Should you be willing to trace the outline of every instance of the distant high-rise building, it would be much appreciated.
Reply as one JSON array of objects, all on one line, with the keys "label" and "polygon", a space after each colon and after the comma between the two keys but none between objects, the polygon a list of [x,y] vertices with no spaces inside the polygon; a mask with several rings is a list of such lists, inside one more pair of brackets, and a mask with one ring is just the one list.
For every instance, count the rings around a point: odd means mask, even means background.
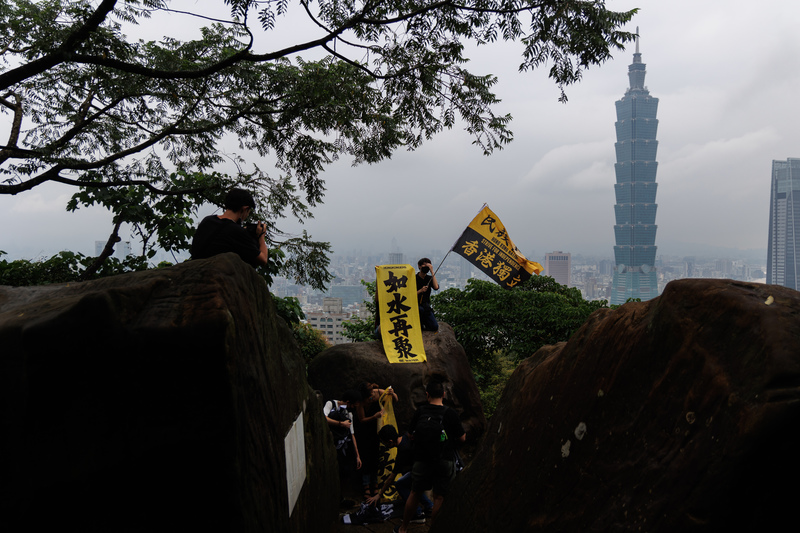
[{"label": "distant high-rise building", "polygon": [[396,238],[392,238],[390,250],[389,255],[388,264],[404,264],[403,254],[399,248],[397,242]]},{"label": "distant high-rise building", "polygon": [[[130,241],[122,241],[115,244],[113,256],[117,258],[122,260],[132,254],[132,249]],[[95,241],[95,256],[100,256],[105,248],[106,241]]]},{"label": "distant high-rise building", "polygon": [[571,254],[557,251],[546,254],[545,261],[545,275],[552,277],[558,283],[569,287],[571,283]]},{"label": "distant high-rise building", "polygon": [[635,52],[628,73],[630,86],[621,100],[616,102],[616,157],[615,172],[616,176],[615,193],[615,266],[610,300],[610,304],[622,304],[630,298],[638,298],[644,301],[659,295],[655,262],[656,251],[655,240],[657,227],[655,221],[657,206],[655,202],[657,185],[655,181],[657,168],[656,156],[658,143],[656,137],[658,122],[657,117],[658,99],[650,96],[648,89],[644,85],[646,66],[641,60],[638,35]]},{"label": "distant high-rise building", "polygon": [[392,252],[391,251],[388,255],[389,259],[388,260],[388,264],[404,264],[404,257],[403,253],[397,252],[398,253]]},{"label": "distant high-rise building", "polygon": [[766,282],[800,290],[800,219],[800,158],[790,158],[785,161],[773,160],[772,167],[769,233]]},{"label": "distant high-rise building", "polygon": [[327,296],[340,299],[343,306],[356,305],[367,299],[368,295],[365,289],[362,285],[331,285],[327,292]]},{"label": "distant high-rise building", "polygon": [[342,344],[349,341],[343,335],[343,322],[351,318],[351,314],[343,311],[342,302],[341,298],[324,297],[323,302],[323,308],[322,312],[313,312],[305,313],[309,324],[314,328],[322,332],[331,344]]},{"label": "distant high-rise building", "polygon": [[460,262],[459,264],[460,268],[460,279],[466,280],[470,278],[472,273],[472,266],[470,262],[460,256],[456,256]]}]

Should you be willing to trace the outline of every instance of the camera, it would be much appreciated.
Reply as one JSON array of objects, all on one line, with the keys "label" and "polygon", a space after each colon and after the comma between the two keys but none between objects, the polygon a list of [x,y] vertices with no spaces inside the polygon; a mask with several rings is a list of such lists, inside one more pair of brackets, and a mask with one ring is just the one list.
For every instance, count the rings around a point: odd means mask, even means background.
[{"label": "camera", "polygon": [[257,240],[260,234],[258,227],[259,223],[255,222],[248,222],[243,224],[243,227],[249,235],[253,238]]}]

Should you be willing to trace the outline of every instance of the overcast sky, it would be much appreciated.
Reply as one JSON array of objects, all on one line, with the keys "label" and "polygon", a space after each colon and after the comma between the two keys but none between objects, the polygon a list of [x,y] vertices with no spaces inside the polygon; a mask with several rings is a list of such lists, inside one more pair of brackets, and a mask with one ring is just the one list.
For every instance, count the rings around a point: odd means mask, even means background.
[{"label": "overcast sky", "polygon": [[[388,251],[393,237],[406,254],[448,249],[485,201],[502,220],[516,244],[535,259],[552,250],[613,255],[615,102],[624,95],[634,45],[601,66],[588,70],[580,83],[567,89],[569,103],[558,103],[558,90],[543,71],[518,73],[519,46],[501,45],[474,50],[472,72],[495,74],[501,79],[496,89],[502,101],[496,112],[513,114],[514,143],[489,157],[483,156],[465,132],[455,129],[444,133],[415,152],[399,152],[391,160],[376,165],[355,167],[343,160],[325,170],[328,194],[305,227],[317,240],[331,241],[337,254],[357,250],[374,253]],[[800,16],[800,2],[783,0],[744,1],[740,0],[610,0],[610,9],[642,8],[628,29],[640,28],[642,61],[647,65],[646,85],[658,102],[658,255],[681,255],[715,247],[746,250],[766,250],[771,160],[800,156],[798,113],[800,39],[796,24]],[[94,241],[106,239],[111,229],[110,216],[95,208],[68,215],[63,208],[72,192],[67,186],[50,186],[12,197],[0,197],[1,248],[13,258],[48,256],[62,249],[93,253]],[[290,232],[303,229],[289,224]]]}]

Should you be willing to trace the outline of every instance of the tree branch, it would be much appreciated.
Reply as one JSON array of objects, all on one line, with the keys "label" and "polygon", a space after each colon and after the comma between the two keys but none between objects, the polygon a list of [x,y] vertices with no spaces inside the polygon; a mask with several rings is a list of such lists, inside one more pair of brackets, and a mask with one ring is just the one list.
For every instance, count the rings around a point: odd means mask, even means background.
[{"label": "tree branch", "polygon": [[122,221],[120,218],[116,223],[112,232],[100,255],[80,274],[80,281],[85,281],[91,278],[97,271],[105,260],[114,253],[114,244],[121,241],[121,239],[118,234]]},{"label": "tree branch", "polygon": [[153,193],[164,196],[180,196],[190,194],[202,193],[207,190],[203,187],[198,187],[178,189],[162,189],[155,186],[148,180],[138,180],[134,179],[102,181],[104,182],[71,179],[64,177],[59,174],[64,168],[53,167],[39,176],[18,184],[0,184],[0,194],[6,194],[15,195],[34,188],[42,183],[50,181],[67,185],[79,187],[101,189],[114,187],[143,186]]},{"label": "tree branch", "polygon": [[14,92],[15,102],[16,103],[12,104],[4,99],[0,101],[0,102],[13,110],[14,116],[12,123],[7,146],[0,150],[0,165],[10,158],[17,147],[23,118],[22,98],[20,94]]},{"label": "tree branch", "polygon": [[115,6],[117,0],[103,0],[97,8],[86,20],[83,25],[78,28],[66,38],[64,42],[52,53],[0,74],[0,90],[5,89],[22,81],[46,71],[58,64],[67,60],[78,43],[83,40],[102,23]]}]

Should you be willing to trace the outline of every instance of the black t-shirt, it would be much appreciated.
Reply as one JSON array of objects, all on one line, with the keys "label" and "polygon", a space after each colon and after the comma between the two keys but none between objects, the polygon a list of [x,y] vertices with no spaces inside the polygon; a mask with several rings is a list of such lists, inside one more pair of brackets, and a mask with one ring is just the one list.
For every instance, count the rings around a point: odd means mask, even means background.
[{"label": "black t-shirt", "polygon": [[254,267],[258,267],[259,263],[256,259],[260,253],[259,244],[256,239],[237,223],[229,219],[222,219],[214,214],[203,219],[196,230],[191,247],[191,254],[193,259],[202,259],[211,257],[222,253],[233,252],[240,256],[240,258]]},{"label": "black t-shirt", "polygon": [[427,275],[423,278],[420,277],[419,274],[415,274],[416,284],[418,292],[423,286],[428,285],[428,290],[423,293],[418,295],[418,303],[421,305],[430,306],[431,291],[434,290],[432,284],[432,276]]},{"label": "black t-shirt", "polygon": [[460,443],[460,439],[465,433],[458,416],[455,410],[447,406],[441,405],[426,404],[419,407],[415,412],[410,423],[408,433],[413,434],[420,417],[428,415],[435,416],[442,415],[442,425],[447,435],[447,439],[443,451],[445,456],[450,452],[456,449],[457,443]]},{"label": "black t-shirt", "polygon": [[413,463],[412,439],[408,433],[404,433],[401,441],[397,447],[397,451],[393,473],[396,474],[404,474],[411,471]]}]

